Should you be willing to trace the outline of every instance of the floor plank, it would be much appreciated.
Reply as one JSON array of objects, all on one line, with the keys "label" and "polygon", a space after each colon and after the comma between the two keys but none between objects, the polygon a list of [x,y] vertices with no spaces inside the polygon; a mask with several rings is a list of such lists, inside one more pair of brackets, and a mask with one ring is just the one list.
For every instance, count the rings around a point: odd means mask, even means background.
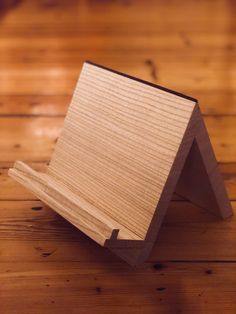
[{"label": "floor plank", "polygon": [[[10,116],[64,116],[66,113],[71,100],[72,94],[72,89],[68,95],[0,95],[0,115],[5,117]],[[191,95],[198,99],[201,109],[201,110],[204,115],[219,116],[225,115],[229,116],[232,115],[236,115],[236,92],[231,91],[225,92],[215,91],[214,93],[211,91],[200,91],[202,90],[195,91],[189,90],[185,90],[186,94]]]},{"label": "floor plank", "polygon": [[[46,1],[34,2],[27,0],[14,6],[14,10],[8,10],[0,35],[9,34],[19,35],[24,30],[23,34],[28,34],[49,36],[62,35],[69,32],[79,35],[84,32],[98,34],[109,31],[114,34],[141,33],[154,33],[162,30],[170,32],[184,31],[212,33],[229,32],[235,31],[234,19],[235,6],[232,1],[215,0],[213,5],[211,0],[201,0],[196,3],[194,0],[186,1],[180,4],[175,1],[166,4],[161,0],[149,0],[147,4],[141,0],[123,0],[112,2],[107,2],[93,1],[88,3],[83,1],[82,2],[62,0],[55,2]],[[18,26],[14,33],[12,26]],[[183,11],[186,15],[183,19]]]},{"label": "floor plank", "polygon": [[[0,236],[1,258],[2,262],[14,261],[29,262],[46,261],[44,262],[59,261],[82,261],[86,262],[101,261],[119,261],[119,258],[114,255],[106,249],[101,247],[94,242],[53,211],[39,201],[1,201]],[[171,204],[157,240],[149,260],[153,262],[160,260],[164,261],[168,260],[183,261],[210,261],[214,260],[221,261],[236,261],[236,253],[234,249],[236,242],[235,234],[236,230],[236,220],[235,216],[224,221],[195,206],[190,203],[181,201],[173,201]],[[231,202],[234,209],[236,209],[236,202]]]},{"label": "floor plank", "polygon": [[1,284],[4,289],[2,296],[4,313],[18,313],[18,307],[25,314],[30,307],[30,313],[63,313],[67,312],[76,313],[91,313],[146,313],[161,313],[232,313],[236,311],[235,288],[236,268],[235,264],[223,263],[168,263],[151,265],[145,269],[131,269],[122,264],[80,263],[43,263],[34,264],[32,269],[30,263],[18,264],[3,264],[1,275]]},{"label": "floor plank", "polygon": [[[30,119],[27,117],[0,117],[0,147],[1,151],[0,156],[0,162],[4,162],[13,161],[17,159],[28,161],[46,161],[50,160],[55,144],[63,125],[64,117],[33,117]],[[236,162],[236,144],[235,140],[236,136],[236,116],[206,116],[205,120],[218,162]]]},{"label": "floor plank", "polygon": [[[154,58],[150,64],[150,59],[148,55],[144,58],[137,60],[131,57],[127,57],[124,61],[123,56],[126,51],[120,53],[120,58],[113,57],[112,62],[105,58],[91,58],[87,53],[87,58],[93,61],[115,69],[119,69],[120,71],[146,80],[155,82],[170,89],[176,90],[187,94],[190,90],[193,97],[199,90],[209,92],[216,90],[226,93],[232,90],[232,85],[235,86],[236,82],[235,74],[236,68],[232,60],[227,63],[223,61],[208,62],[204,61],[193,61],[186,59],[185,63],[175,61],[175,55],[171,61],[159,63]],[[1,68],[0,75],[5,78],[0,86],[0,94],[7,95],[16,94],[20,95],[31,94],[40,94],[44,95],[59,94],[69,94],[74,90],[82,65],[86,58],[82,57],[79,61],[69,65],[58,64],[53,66],[53,63],[49,69],[47,65],[20,63],[14,64],[11,59],[9,65],[5,63]]]}]

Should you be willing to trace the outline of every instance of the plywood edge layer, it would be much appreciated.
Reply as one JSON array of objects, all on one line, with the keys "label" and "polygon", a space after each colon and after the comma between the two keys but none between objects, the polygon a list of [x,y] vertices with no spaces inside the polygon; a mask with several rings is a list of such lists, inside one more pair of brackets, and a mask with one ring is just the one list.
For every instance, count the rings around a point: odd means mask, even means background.
[{"label": "plywood edge layer", "polygon": [[47,173],[41,173],[37,172],[22,162],[16,161],[13,168],[9,169],[9,175],[28,189],[49,206],[56,210],[59,214],[65,218],[87,235],[102,246],[104,245],[106,240],[111,238],[115,239],[119,233],[119,239],[140,240],[137,236],[105,215],[98,209],[84,200],[80,198],[72,192],[64,185],[48,175]]},{"label": "plywood edge layer", "polygon": [[152,87],[171,94],[190,101],[196,103],[198,103],[197,99],[196,99],[192,97],[165,87],[151,82],[150,81],[146,81],[134,76],[129,75],[125,73],[115,70],[110,68],[93,62],[89,60],[87,60],[83,63],[96,67],[111,72],[130,79],[141,83]]}]

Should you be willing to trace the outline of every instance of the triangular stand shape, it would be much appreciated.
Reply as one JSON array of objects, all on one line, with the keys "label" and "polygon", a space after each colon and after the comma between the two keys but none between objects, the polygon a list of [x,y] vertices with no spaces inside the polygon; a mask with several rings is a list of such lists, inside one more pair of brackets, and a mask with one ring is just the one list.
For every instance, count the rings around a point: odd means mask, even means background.
[{"label": "triangular stand shape", "polygon": [[87,235],[101,245],[108,248],[132,265],[136,265],[145,261],[148,257],[157,237],[158,232],[174,192],[224,219],[232,215],[232,211],[205,126],[196,100],[192,98],[167,89],[88,62],[84,66],[65,120],[64,127],[56,145],[51,161],[45,173],[38,173],[22,162],[16,162],[13,168],[9,170],[9,175],[22,184],[43,201]]}]

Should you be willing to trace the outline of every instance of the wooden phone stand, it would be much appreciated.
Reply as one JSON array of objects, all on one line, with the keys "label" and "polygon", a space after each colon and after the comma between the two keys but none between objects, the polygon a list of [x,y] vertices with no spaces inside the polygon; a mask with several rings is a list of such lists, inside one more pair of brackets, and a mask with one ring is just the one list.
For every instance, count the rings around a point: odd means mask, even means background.
[{"label": "wooden phone stand", "polygon": [[72,101],[65,119],[64,127],[58,140],[50,163],[45,173],[38,173],[22,162],[16,162],[13,168],[9,170],[9,175],[22,184],[44,202],[99,244],[108,248],[132,265],[137,265],[148,258],[172,196],[175,191],[181,196],[223,218],[231,217],[232,211],[203,120],[196,100],[192,98],[86,61],[83,67]]}]

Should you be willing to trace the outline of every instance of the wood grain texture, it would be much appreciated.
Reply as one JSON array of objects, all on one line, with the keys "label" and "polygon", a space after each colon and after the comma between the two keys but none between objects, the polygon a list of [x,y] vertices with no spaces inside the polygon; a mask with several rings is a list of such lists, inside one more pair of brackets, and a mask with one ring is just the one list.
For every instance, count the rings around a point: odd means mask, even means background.
[{"label": "wood grain texture", "polygon": [[[7,163],[0,163],[0,183],[1,187],[0,192],[0,200],[34,200],[37,198],[26,189],[13,180],[8,176],[8,169],[13,166],[13,162],[9,162]],[[228,194],[231,200],[236,200],[236,163],[227,163],[225,164],[220,164],[220,173],[222,174]],[[32,168],[38,171],[44,171],[45,173],[47,167],[47,163],[34,162],[29,164]],[[174,200],[183,200],[182,198],[175,194],[173,197]]]},{"label": "wood grain texture", "polygon": [[[61,217],[50,208],[39,201],[1,201],[1,236],[0,240],[1,250],[1,261],[7,263],[8,261],[33,262],[51,262],[55,263],[60,262],[82,261],[91,263],[96,262],[107,264],[117,262],[124,264],[121,260],[107,249],[100,246],[86,236]],[[157,261],[194,261],[198,262],[205,261],[227,261],[234,262],[236,258],[236,254],[234,249],[236,242],[235,236],[236,226],[236,221],[235,216],[227,220],[223,221],[204,210],[188,202],[176,201],[171,203],[158,236],[158,240],[155,245],[148,261],[153,263]],[[233,201],[232,206],[236,211],[236,205]],[[211,247],[216,246],[213,251]]]},{"label": "wood grain texture", "polygon": [[61,181],[54,178],[46,173],[38,173],[22,162],[16,162],[13,168],[9,170],[9,174],[17,181],[22,184],[31,191],[39,198],[51,207],[56,209],[59,214],[60,214],[75,225],[86,234],[103,246],[106,240],[112,237],[113,230],[118,229],[121,231],[119,235],[120,239],[135,239],[139,240],[140,238],[128,230],[122,225],[106,216],[103,211],[93,205],[82,198],[65,185]]},{"label": "wood grain texture", "polygon": [[[154,222],[154,215],[163,216],[159,208],[157,212],[157,204],[161,203],[170,178],[170,173],[176,161],[184,137],[188,137],[186,133],[196,104],[195,100],[108,70],[90,63],[85,62],[67,114],[62,131],[46,173],[38,173],[22,162],[16,162],[13,168],[9,170],[9,175],[22,184],[47,204],[93,239],[99,244],[114,248],[114,252],[133,264],[138,263],[142,251],[147,252],[142,256],[148,255],[153,245],[155,238],[149,234]],[[174,189],[166,200],[166,205],[170,200]],[[188,141],[190,146],[193,140],[191,135]],[[180,161],[183,165],[185,157],[182,156]],[[174,180],[178,179],[177,171],[174,176]],[[130,239],[130,243],[121,241]],[[155,235],[159,228],[155,227]],[[173,189],[176,184],[172,183]]]},{"label": "wood grain texture", "polygon": [[[65,116],[69,104],[72,96],[71,94],[61,95],[0,95],[0,115],[5,117],[14,116],[30,117],[47,116],[54,117],[61,116]],[[236,108],[235,104],[236,100],[236,93],[230,91],[226,92],[215,91],[214,94],[200,90],[196,93],[192,90],[186,90],[187,94],[196,96],[200,103],[202,114],[208,118],[213,116],[222,117],[223,114],[225,116],[236,115]]]},{"label": "wood grain texture", "polygon": [[[133,270],[106,249],[101,248],[40,202],[24,188],[7,177],[7,169],[12,166],[14,160],[19,159],[30,162],[33,168],[42,172],[45,162],[49,161],[64,119],[56,116],[65,115],[82,63],[88,59],[182,92],[199,99],[201,110],[206,115],[205,120],[229,195],[232,200],[236,200],[235,136],[236,114],[235,81],[235,19],[236,7],[234,1],[226,0],[174,1],[144,0],[93,1],[52,0],[48,1],[4,1],[0,4],[0,118],[0,199],[5,201],[0,201],[0,267],[1,280],[0,295],[0,311],[5,314],[46,313],[142,313],[181,313],[206,314],[218,313],[235,314],[235,303],[235,217],[223,222],[204,211],[186,202],[172,203],[151,256],[150,262],[160,261],[146,270]],[[13,5],[3,6],[3,2]]]},{"label": "wood grain texture", "polygon": [[136,234],[142,239],[144,239],[178,149],[193,109],[195,103],[163,91],[100,68],[86,63],[83,68],[63,129],[48,169],[49,174],[61,179],[65,184],[74,187],[76,193],[93,203],[95,207],[100,208],[109,216]]},{"label": "wood grain texture", "polygon": [[137,265],[148,258],[175,190],[180,195],[223,218],[232,216],[232,210],[226,194],[222,179],[219,173],[213,150],[196,100],[165,88],[143,81],[89,62],[85,62],[65,119],[64,125],[46,173],[38,173],[22,162],[15,162],[14,167],[9,170],[9,175],[28,189],[39,198],[99,244],[108,247],[115,253],[132,265]]},{"label": "wood grain texture", "polygon": [[[4,313],[18,313],[15,307],[20,307],[23,313],[27,311],[30,306],[34,304],[34,313],[40,314],[42,312],[52,311],[56,313],[65,313],[68,309],[67,304],[72,304],[70,313],[84,313],[93,312],[100,313],[120,313],[120,311],[131,313],[140,313],[156,313],[158,308],[158,313],[170,313],[180,310],[184,312],[202,313],[206,312],[223,313],[221,311],[234,312],[236,308],[235,297],[235,267],[231,264],[224,263],[220,264],[204,263],[159,263],[154,265],[150,264],[146,269],[132,270],[122,264],[114,263],[108,264],[105,268],[103,263],[68,263],[44,263],[44,267],[38,263],[25,263],[14,265],[10,263],[2,265],[5,272],[1,276],[1,281],[5,288],[2,298]],[[14,305],[11,301],[11,294],[17,299]],[[26,296],[31,292],[31,298]],[[30,266],[31,271],[27,270]],[[228,289],[223,288],[227,285]]]},{"label": "wood grain texture", "polygon": [[[9,116],[5,117],[0,117],[0,131],[1,147],[0,162],[13,162],[16,160],[23,160],[27,162],[49,162],[51,158],[55,145],[63,125],[64,117],[50,116],[52,117],[40,117],[36,116],[30,117]],[[218,161],[222,163],[231,163],[235,162],[236,146],[235,140],[236,132],[235,128],[236,122],[236,116],[224,116],[207,116],[204,120],[206,124],[213,147],[215,153]],[[17,129],[16,131],[15,125],[17,125]],[[26,149],[30,147],[32,149]]]}]

